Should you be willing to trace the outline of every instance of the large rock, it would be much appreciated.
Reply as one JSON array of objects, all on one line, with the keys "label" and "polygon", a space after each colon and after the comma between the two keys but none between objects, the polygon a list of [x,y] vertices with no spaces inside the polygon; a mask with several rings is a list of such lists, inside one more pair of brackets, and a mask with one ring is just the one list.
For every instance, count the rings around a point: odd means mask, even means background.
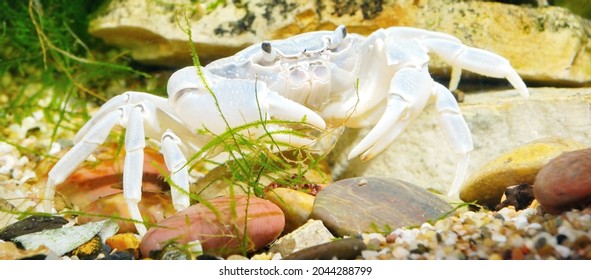
[{"label": "large rock", "polygon": [[[111,44],[131,49],[133,58],[144,63],[178,67],[192,64],[187,42],[189,37],[184,30],[188,22],[199,53],[204,61],[231,55],[242,48],[264,40],[285,38],[297,34],[310,31],[332,29],[341,24],[347,25],[349,31],[366,35],[379,28],[394,26],[410,26],[445,32],[455,35],[468,45],[493,51],[509,59],[520,75],[528,80],[558,82],[572,84],[591,84],[591,68],[585,66],[591,59],[591,23],[559,7],[548,7],[538,8],[490,2],[470,1],[466,2],[454,1],[403,0],[381,1],[319,1],[289,0],[285,1],[253,0],[241,5],[219,5],[215,8],[187,0],[150,1],[146,0],[125,1],[110,1],[99,11],[90,23],[89,32]],[[440,73],[448,69],[441,62],[433,61],[431,70]]]},{"label": "large rock", "polygon": [[[521,98],[515,90],[466,95],[464,102],[460,107],[472,133],[474,148],[468,170],[468,175],[473,173],[492,159],[519,146],[537,139],[555,137],[572,139],[588,146],[591,145],[591,119],[589,118],[591,98],[591,88],[558,89],[554,88],[531,88],[531,95],[528,100]],[[428,106],[418,118],[384,151],[373,159],[363,163],[358,159],[346,160],[347,153],[353,148],[369,130],[368,128],[359,130],[347,130],[337,143],[335,150],[331,153],[334,167],[332,172],[339,178],[363,176],[385,176],[394,177],[417,185],[438,190],[447,193],[454,177],[455,169],[458,158],[451,150],[440,128],[436,112],[432,106]]]}]

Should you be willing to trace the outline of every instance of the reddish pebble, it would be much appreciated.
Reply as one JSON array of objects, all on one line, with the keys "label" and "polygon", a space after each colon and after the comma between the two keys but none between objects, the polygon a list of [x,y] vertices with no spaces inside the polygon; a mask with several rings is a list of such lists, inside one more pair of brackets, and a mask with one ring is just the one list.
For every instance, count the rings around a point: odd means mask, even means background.
[{"label": "reddish pebble", "polygon": [[591,204],[591,149],[583,149],[570,152],[566,152],[558,156],[552,160],[541,169],[537,175],[533,186],[534,196],[545,211],[554,214],[573,209],[581,209],[587,207]]},{"label": "reddish pebble", "polygon": [[[209,201],[211,208],[203,204],[196,204],[166,219],[148,231],[142,240],[140,247],[143,257],[149,257],[149,253],[154,250],[159,250],[172,240],[181,244],[186,244],[191,241],[200,240],[204,253],[223,257],[239,253],[243,253],[243,249],[248,252],[253,252],[259,250],[273,241],[280,235],[285,225],[285,216],[279,207],[269,201],[255,197],[237,196],[233,199],[226,197],[215,198]],[[245,223],[246,221],[246,236],[244,236]]]}]

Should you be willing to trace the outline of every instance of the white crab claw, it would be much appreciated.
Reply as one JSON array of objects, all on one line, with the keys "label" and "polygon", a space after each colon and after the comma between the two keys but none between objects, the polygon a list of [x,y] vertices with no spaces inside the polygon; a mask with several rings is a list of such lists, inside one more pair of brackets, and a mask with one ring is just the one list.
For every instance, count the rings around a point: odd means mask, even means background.
[{"label": "white crab claw", "polygon": [[351,159],[361,154],[361,161],[369,160],[389,146],[404,130],[408,125],[423,109],[430,96],[432,80],[429,75],[426,69],[408,68],[402,68],[394,77],[391,81],[389,91],[386,108],[382,116],[371,130],[349,154],[347,158]]},{"label": "white crab claw", "polygon": [[[181,96],[177,96],[176,110],[181,119],[193,130],[197,130],[205,128],[216,134],[224,133],[227,129],[271,119],[299,122],[304,122],[320,129],[324,129],[326,125],[323,119],[313,111],[302,105],[279,95],[268,88],[264,82],[242,79],[220,79],[211,86],[211,92],[203,88],[194,88],[190,90],[185,90]],[[266,133],[261,127],[247,127],[244,132],[254,137],[258,137]],[[296,140],[298,137],[287,137]],[[280,130],[276,128],[272,130]]]},{"label": "white crab claw", "polygon": [[282,120],[287,120],[297,122],[303,121],[308,124],[320,129],[326,129],[326,124],[322,117],[307,107],[280,95],[275,92],[269,90],[267,96],[267,101],[269,106],[268,111],[270,115],[274,118]]}]

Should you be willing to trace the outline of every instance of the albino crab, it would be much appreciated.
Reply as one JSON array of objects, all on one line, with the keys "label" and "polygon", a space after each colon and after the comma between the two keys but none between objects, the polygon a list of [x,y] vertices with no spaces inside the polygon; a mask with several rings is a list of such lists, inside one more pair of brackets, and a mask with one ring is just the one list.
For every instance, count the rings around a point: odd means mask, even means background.
[{"label": "albino crab", "polygon": [[[360,156],[362,160],[370,159],[387,147],[425,107],[429,99],[433,96],[443,130],[453,151],[461,156],[449,195],[455,195],[467,171],[469,153],[473,148],[471,133],[450,90],[457,88],[462,69],[497,78],[505,78],[526,98],[529,94],[526,86],[507,60],[491,52],[466,46],[451,35],[414,28],[398,27],[377,30],[368,37],[347,33],[343,25],[332,31],[309,32],[283,40],[265,42],[249,47],[232,56],[215,61],[202,68],[186,67],[175,72],[168,81],[168,99],[141,92],[126,92],[107,101],[76,136],[73,148],[61,158],[49,173],[45,196],[45,210],[51,212],[55,186],[63,181],[106,139],[114,125],[118,124],[126,128],[125,142],[126,154],[123,173],[123,192],[133,220],[143,221],[137,205],[141,198],[142,166],[146,137],[159,140],[167,168],[171,171],[171,179],[182,191],[172,188],[172,197],[175,208],[179,210],[189,207],[189,197],[182,192],[189,192],[189,177],[186,165],[187,157],[198,151],[211,138],[197,132],[205,128],[218,135],[228,128],[267,119],[303,121],[322,130],[328,124],[335,126],[360,127],[373,125],[372,131],[349,153],[349,159]],[[452,66],[452,76],[449,89],[433,80],[428,71],[429,53],[435,53]],[[287,134],[276,134],[276,140],[296,146],[311,144],[311,140]],[[256,138],[269,131],[286,129],[278,125],[270,125],[265,129],[249,129],[248,133]],[[142,236],[146,231],[145,226],[139,222],[135,225]]]}]

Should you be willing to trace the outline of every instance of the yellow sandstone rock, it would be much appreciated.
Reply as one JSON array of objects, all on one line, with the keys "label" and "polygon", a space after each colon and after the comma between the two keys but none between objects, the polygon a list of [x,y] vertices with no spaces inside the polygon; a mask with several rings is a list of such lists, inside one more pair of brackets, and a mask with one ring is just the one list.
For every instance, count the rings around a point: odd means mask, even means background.
[{"label": "yellow sandstone rock", "polygon": [[297,190],[286,188],[276,188],[266,193],[264,198],[272,202],[276,205],[279,206],[285,215],[286,221],[284,233],[288,233],[292,231],[306,223],[311,212],[314,202],[314,196]]},{"label": "yellow sandstone rock", "polygon": [[[320,1],[292,0],[282,1],[254,0],[238,5],[231,4],[212,6],[213,1],[197,2],[186,0],[150,1],[146,0],[111,1],[101,9],[89,25],[89,32],[111,44],[129,48],[133,58],[144,63],[178,67],[192,64],[188,47],[188,35],[181,29],[187,27],[185,17],[187,18],[202,62],[233,54],[244,47],[266,40],[279,39],[314,30],[330,30],[341,24],[347,25],[349,32],[367,35],[379,28],[394,26],[409,26],[450,33],[458,37],[468,45],[493,51],[507,58],[525,80],[548,81],[580,85],[591,83],[591,67],[585,67],[591,59],[591,23],[563,8],[551,6],[538,8],[492,2],[470,1],[395,0],[391,1]],[[436,61],[431,66],[431,71],[439,73],[448,71],[448,66]]]},{"label": "yellow sandstone rock", "polygon": [[462,188],[460,192],[460,198],[467,202],[477,201],[479,203],[493,209],[500,202],[504,192],[508,187],[524,183],[533,184],[538,171],[553,158],[561,154],[562,152],[585,148],[585,145],[573,140],[555,138],[553,139],[544,139],[525,144],[499,156],[497,158],[486,164],[477,172],[473,174]]}]

